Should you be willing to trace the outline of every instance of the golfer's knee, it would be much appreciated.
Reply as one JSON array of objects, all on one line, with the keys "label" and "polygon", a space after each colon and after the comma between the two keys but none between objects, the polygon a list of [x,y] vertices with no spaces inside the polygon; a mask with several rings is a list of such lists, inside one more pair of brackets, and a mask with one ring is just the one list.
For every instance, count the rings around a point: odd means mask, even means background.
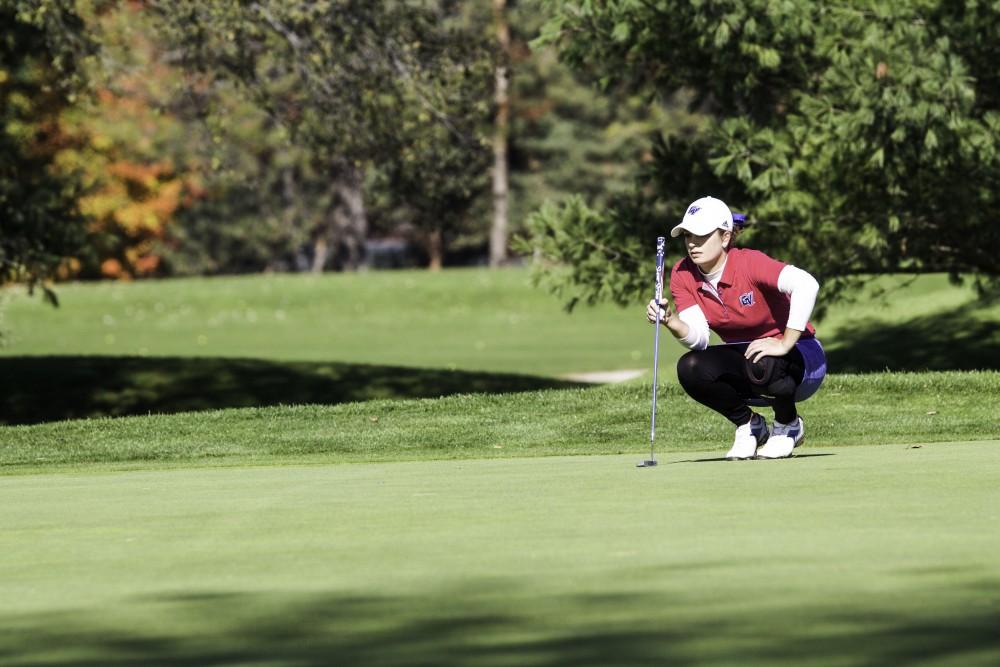
[{"label": "golfer's knee", "polygon": [[698,351],[693,350],[686,353],[679,358],[677,364],[677,373],[679,382],[685,387],[696,385],[704,373],[701,373],[703,362]]}]

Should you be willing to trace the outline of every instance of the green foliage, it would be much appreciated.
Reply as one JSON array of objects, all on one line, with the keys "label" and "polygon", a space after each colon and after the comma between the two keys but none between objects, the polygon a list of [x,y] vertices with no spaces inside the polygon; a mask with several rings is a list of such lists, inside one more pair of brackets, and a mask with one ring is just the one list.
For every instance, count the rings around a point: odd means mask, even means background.
[{"label": "green foliage", "polygon": [[[605,85],[661,95],[691,90],[696,104],[716,120],[702,132],[663,142],[640,184],[653,188],[666,212],[643,235],[649,240],[681,217],[684,203],[708,193],[725,198],[735,209],[750,213],[749,242],[814,272],[825,284],[827,301],[843,291],[862,272],[945,270],[954,276],[973,275],[981,289],[997,283],[1000,230],[993,219],[1000,176],[1000,156],[995,139],[1000,123],[995,82],[995,28],[1000,22],[1000,6],[995,3],[863,2],[846,6],[808,1],[621,2],[549,2],[555,16],[543,31],[548,42],[558,44],[565,61],[595,73]],[[608,272],[626,274],[614,283],[634,287],[629,265],[610,262]],[[598,288],[591,280],[576,286],[593,294]],[[617,239],[624,239],[631,230],[618,228]],[[695,169],[696,180],[678,173]],[[600,214],[613,225],[613,212]]]},{"label": "green foliage", "polygon": [[409,82],[399,92],[402,108],[392,132],[393,139],[399,147],[397,157],[377,162],[379,184],[396,217],[404,216],[427,234],[442,233],[452,240],[459,236],[485,232],[482,216],[475,220],[472,213],[487,191],[491,156],[488,137],[493,89],[494,52],[484,37],[486,22],[483,17],[468,14],[444,19],[447,30],[430,34],[438,45],[425,51]]},{"label": "green foliage", "polygon": [[211,76],[196,80],[200,94],[190,97],[177,92],[173,106],[183,110],[185,128],[194,139],[195,153],[204,164],[201,196],[179,212],[176,219],[167,229],[158,251],[163,257],[166,271],[173,275],[209,275],[272,271],[305,270],[309,264],[306,252],[311,241],[320,233],[337,203],[322,163],[308,149],[291,142],[288,130],[243,96],[231,83]]},{"label": "green foliage", "polygon": [[587,71],[575,70],[561,62],[556,47],[538,39],[544,25],[545,9],[542,0],[523,0],[511,12],[514,42],[512,49],[512,128],[510,136],[512,197],[511,207],[512,229],[521,230],[527,217],[547,201],[559,203],[572,194],[580,194],[591,207],[602,208],[613,198],[630,193],[639,164],[648,164],[652,157],[648,139],[661,131],[694,132],[702,119],[686,111],[684,94],[663,103],[643,94],[633,94],[621,89],[595,90],[596,81]]},{"label": "green foliage", "polygon": [[[548,202],[526,220],[526,231],[531,240],[517,239],[515,245],[521,252],[533,251],[546,261],[534,265],[532,275],[535,283],[544,285],[565,301],[565,308],[571,311],[581,300],[590,305],[603,300],[615,301],[623,305],[630,302],[635,290],[628,278],[641,276],[644,260],[642,232],[652,222],[630,214],[642,215],[646,210],[639,201],[633,207],[620,200],[620,206],[606,211],[592,209],[580,196],[572,196],[562,203]],[[609,263],[622,268],[617,273],[606,270]]]},{"label": "green foliage", "polygon": [[[572,310],[580,300],[592,305],[603,299],[625,306],[651,296],[655,270],[653,252],[657,236],[667,234],[663,222],[671,211],[683,209],[689,201],[668,193],[702,192],[713,185],[718,197],[736,192],[739,186],[730,179],[717,179],[704,157],[704,141],[697,138],[665,137],[661,135],[652,139],[652,162],[639,172],[642,187],[610,198],[605,206],[590,206],[579,195],[563,202],[546,204],[528,218],[525,235],[515,241],[521,252],[532,252],[538,260],[533,267],[533,279],[564,299],[566,308]],[[669,261],[679,259],[683,252],[678,243],[667,245]],[[668,162],[672,168],[657,168]]]},{"label": "green foliage", "polygon": [[260,167],[239,175],[208,174],[206,181],[205,196],[177,216],[157,250],[163,258],[165,271],[174,276],[216,275],[254,273],[272,270],[305,270],[306,258],[300,254],[308,242],[310,227],[315,221],[308,213],[312,207],[322,202],[324,198],[310,199],[304,194],[294,204],[284,205],[287,201],[282,193],[281,170],[270,170],[268,162],[262,159]]},{"label": "green foliage", "polygon": [[[384,181],[412,208],[412,224],[431,233],[460,227],[474,198],[482,192],[487,147],[481,133],[488,124],[492,52],[481,31],[465,25],[455,3],[410,3],[340,0],[314,3],[259,2],[253,3],[152,2],[169,40],[178,47],[186,65],[238,83],[252,101],[289,132],[289,142],[303,154],[313,176],[302,190],[325,184],[333,206],[343,205],[331,183],[347,183],[352,190]],[[378,178],[365,175],[375,169]]]},{"label": "green foliage", "polygon": [[58,114],[70,104],[82,81],[79,66],[92,48],[73,3],[56,0],[37,2],[0,0],[0,21],[5,27],[0,39],[0,284],[12,281],[25,281],[30,287],[41,286],[48,301],[56,303],[55,295],[45,282],[57,276],[65,258],[78,250],[83,238],[83,219],[78,210],[77,199],[81,191],[76,178],[56,172],[53,164],[63,138],[58,125]]}]

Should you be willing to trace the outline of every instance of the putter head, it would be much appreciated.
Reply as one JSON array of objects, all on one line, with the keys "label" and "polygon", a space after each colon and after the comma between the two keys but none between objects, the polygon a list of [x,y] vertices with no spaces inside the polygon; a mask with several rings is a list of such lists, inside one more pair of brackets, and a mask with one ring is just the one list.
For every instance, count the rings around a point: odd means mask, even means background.
[{"label": "putter head", "polygon": [[640,462],[636,464],[636,467],[653,467],[657,466],[658,462],[654,459],[646,460]]}]

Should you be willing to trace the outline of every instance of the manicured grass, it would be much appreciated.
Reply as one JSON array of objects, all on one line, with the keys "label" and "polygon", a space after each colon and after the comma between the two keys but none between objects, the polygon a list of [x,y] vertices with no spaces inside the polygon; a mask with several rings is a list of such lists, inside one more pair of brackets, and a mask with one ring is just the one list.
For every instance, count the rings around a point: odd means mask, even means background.
[{"label": "manicured grass", "polygon": [[923,275],[919,276],[882,276],[870,281],[854,302],[835,305],[827,319],[820,323],[819,328],[833,372],[865,372],[891,370],[947,370],[1000,369],[1000,300],[976,298],[971,288],[954,286],[944,275]]},{"label": "manicured grass", "polygon": [[996,665],[999,661],[1000,532],[990,529],[997,521],[996,471],[1000,465],[1000,441],[909,446],[812,447],[812,456],[777,462],[715,463],[716,451],[667,456],[657,469],[636,470],[633,455],[352,465],[197,469],[8,477],[0,487],[0,600],[0,661],[5,665],[488,665],[567,666],[692,664],[707,665]]},{"label": "manicured grass", "polygon": [[[559,302],[529,285],[526,270],[480,270],[373,273],[361,275],[273,276],[60,286],[63,306],[57,311],[12,289],[0,294],[7,302],[0,351],[0,423],[31,423],[93,416],[141,414],[306,403],[328,404],[367,399],[434,397],[462,392],[505,392],[566,386],[551,378],[584,371],[651,368],[652,333],[639,308],[581,307],[572,316],[560,311]],[[942,275],[916,277],[885,276],[873,281],[857,303],[839,305],[818,328],[829,355],[831,372],[898,370],[1000,369],[1000,306],[976,301],[971,290],[950,285]],[[681,348],[667,336],[661,343],[660,377],[670,384]],[[871,294],[888,289],[881,301]]]},{"label": "manicured grass", "polygon": [[610,305],[565,314],[556,298],[530,286],[526,270],[459,269],[436,273],[408,271],[312,276],[274,275],[148,282],[63,285],[58,288],[62,305],[57,311],[37,300],[11,294],[5,317],[8,345],[0,351],[4,355],[117,355],[249,358],[289,361],[331,361],[415,367],[556,375],[581,371],[646,367],[652,358],[652,334],[641,307],[629,311]]},{"label": "manicured grass", "polygon": [[[136,464],[141,466],[262,463],[292,461],[305,457],[322,462],[361,462],[460,458],[464,459],[641,452],[647,447],[651,386],[636,382],[588,389],[551,390],[508,394],[464,394],[433,400],[383,400],[328,406],[314,405],[216,411],[129,418],[70,421],[32,426],[0,428],[0,473],[65,465]],[[996,406],[984,397],[1000,396],[1000,372],[839,375],[829,377],[817,397],[801,405],[809,446],[929,442],[997,438]],[[675,383],[660,387],[657,447],[662,451],[686,451],[714,448],[720,457],[732,441],[732,425],[684,396]]]},{"label": "manicured grass", "polygon": [[[249,358],[288,361],[322,361],[547,375],[652,366],[652,335],[641,304],[625,310],[614,306],[580,307],[571,315],[561,311],[559,300],[529,285],[527,270],[458,269],[435,273],[409,271],[313,276],[279,275],[118,283],[60,285],[61,308],[54,309],[13,289],[0,293],[8,303],[3,310],[1,356],[115,356]],[[885,276],[873,279],[854,304],[838,304],[819,326],[820,336],[830,353],[833,371],[1000,369],[1000,304],[978,302],[971,288],[952,286],[942,274],[915,277]],[[662,368],[669,376],[682,349],[667,337],[661,347]],[[884,299],[872,296],[887,290]]]},{"label": "manicured grass", "polygon": [[663,341],[656,469],[638,470],[633,464],[648,453],[649,380],[585,389],[564,387],[552,377],[578,371],[650,367],[652,336],[640,313],[606,307],[564,315],[553,299],[529,288],[525,271],[467,271],[310,277],[290,276],[66,286],[58,311],[7,293],[1,387],[6,421],[48,421],[86,415],[198,411],[112,419],[87,419],[0,428],[0,662],[5,665],[575,665],[746,664],[997,664],[1000,584],[995,481],[1000,452],[994,400],[1000,393],[997,310],[935,276],[922,277],[887,303],[866,300],[836,313],[820,327],[834,369],[992,368],[987,372],[832,374],[818,396],[802,405],[808,440],[791,461],[721,462],[733,429],[682,395],[671,375],[679,345]]}]

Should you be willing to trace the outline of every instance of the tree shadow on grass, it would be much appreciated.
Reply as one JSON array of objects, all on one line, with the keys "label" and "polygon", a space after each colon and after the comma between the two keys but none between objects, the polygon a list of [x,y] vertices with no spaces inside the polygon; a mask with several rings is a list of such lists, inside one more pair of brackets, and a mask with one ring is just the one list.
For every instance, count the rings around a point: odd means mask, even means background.
[{"label": "tree shadow on grass", "polygon": [[133,415],[305,403],[330,404],[388,398],[430,398],[459,393],[504,393],[585,386],[578,383],[525,375],[324,362],[282,362],[248,359],[164,357],[128,357],[55,356],[0,358],[0,396],[4,396],[0,424],[29,424],[75,418]]},{"label": "tree shadow on grass", "polygon": [[826,350],[830,372],[925,371],[1000,369],[1000,305],[987,303],[978,306],[971,304],[949,311],[914,318],[893,324],[871,319],[859,320],[850,327],[839,330],[834,341]]},{"label": "tree shadow on grass", "polygon": [[[878,598],[770,610],[777,615],[747,613],[745,601],[724,599],[704,593],[612,593],[521,599],[509,582],[493,582],[491,586],[442,591],[416,596],[363,596],[326,593],[302,594],[197,592],[129,600],[122,608],[1,616],[0,621],[0,663],[10,667],[40,663],[60,667],[145,665],[198,666],[249,664],[312,666],[328,665],[457,666],[529,665],[539,667],[593,667],[609,665],[732,664],[819,664],[890,665],[974,657],[979,665],[1000,658],[1000,642],[995,631],[1000,612],[980,605],[933,604],[932,610],[915,606],[894,607]],[[967,600],[998,592],[995,582],[987,582],[966,594]]]}]

